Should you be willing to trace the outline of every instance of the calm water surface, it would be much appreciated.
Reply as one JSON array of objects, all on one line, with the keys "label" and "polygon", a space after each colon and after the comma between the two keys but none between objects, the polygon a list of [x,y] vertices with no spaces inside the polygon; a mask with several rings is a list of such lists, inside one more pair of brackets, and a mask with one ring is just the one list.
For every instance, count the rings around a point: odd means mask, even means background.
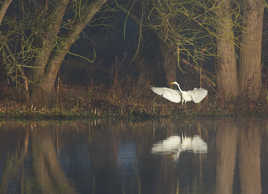
[{"label": "calm water surface", "polygon": [[268,121],[254,118],[234,120],[230,119],[184,121],[167,119],[142,122],[112,121],[33,121],[29,122],[5,121],[0,121],[0,193],[23,193],[27,194],[36,193],[52,194],[56,193],[75,194],[173,194],[268,194]]}]

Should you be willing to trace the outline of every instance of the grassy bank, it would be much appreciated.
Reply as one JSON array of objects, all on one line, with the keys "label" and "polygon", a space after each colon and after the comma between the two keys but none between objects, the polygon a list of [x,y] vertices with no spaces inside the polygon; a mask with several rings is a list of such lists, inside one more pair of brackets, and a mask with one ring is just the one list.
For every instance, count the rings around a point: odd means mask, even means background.
[{"label": "grassy bank", "polygon": [[66,86],[58,90],[52,100],[44,105],[35,105],[30,102],[26,102],[24,98],[19,98],[18,95],[4,95],[0,100],[0,119],[51,119],[56,120],[63,119],[67,120],[76,119],[87,119],[106,118],[142,120],[160,117],[174,117],[178,118],[185,117],[209,117],[254,115],[259,116],[266,116],[268,112],[268,106],[265,99],[261,100],[254,109],[250,109],[248,102],[240,102],[239,106],[234,103],[230,103],[224,106],[220,106],[217,102],[215,95],[209,93],[209,96],[199,104],[190,103],[182,105],[173,103],[166,100],[161,97],[156,95],[150,91],[150,87],[146,86],[142,88],[130,87],[132,88],[126,88],[120,87],[108,89],[104,87],[70,87]]}]

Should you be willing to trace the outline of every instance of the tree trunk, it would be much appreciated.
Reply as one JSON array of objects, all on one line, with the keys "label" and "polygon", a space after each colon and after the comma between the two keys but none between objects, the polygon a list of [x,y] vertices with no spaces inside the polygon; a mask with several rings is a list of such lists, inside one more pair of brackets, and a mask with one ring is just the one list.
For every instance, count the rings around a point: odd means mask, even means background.
[{"label": "tree trunk", "polygon": [[46,74],[42,80],[41,81],[39,85],[41,89],[49,93],[53,90],[56,78],[59,71],[61,65],[70,48],[75,41],[79,38],[79,35],[94,16],[100,9],[107,0],[97,0],[99,1],[95,1],[89,5],[86,17],[80,22],[75,24],[73,27],[74,30],[72,31],[64,42],[63,46],[59,49],[57,49],[55,54],[51,60],[49,61],[48,68]]},{"label": "tree trunk", "polygon": [[62,22],[64,14],[68,4],[69,4],[70,0],[61,0],[55,5],[56,7],[54,11],[50,14],[48,18],[50,21],[50,23],[47,28],[42,40],[42,46],[35,61],[34,66],[37,67],[34,72],[33,77],[35,82],[39,82],[45,72],[46,66],[47,65],[52,52],[54,49],[56,45],[57,38]]},{"label": "tree trunk", "polygon": [[229,101],[236,98],[238,94],[238,86],[237,69],[237,65],[235,56],[234,39],[234,34],[232,30],[233,24],[230,5],[230,0],[218,0],[218,8],[216,12],[218,18],[217,33],[217,55],[218,59],[217,66],[217,90],[221,100],[224,101]]},{"label": "tree trunk", "polygon": [[3,19],[6,14],[7,11],[9,6],[10,6],[10,5],[12,1],[13,0],[5,0],[2,4],[0,11],[0,24],[2,24]]},{"label": "tree trunk", "polygon": [[239,76],[240,88],[240,94],[245,97],[252,101],[256,101],[259,97],[262,85],[261,80],[261,72],[262,68],[261,61],[262,37],[263,26],[264,4],[264,0],[244,0],[243,9],[243,28],[241,41],[240,56]]},{"label": "tree trunk", "polygon": [[176,81],[176,75],[177,59],[177,50],[175,46],[172,45],[171,44],[169,48],[166,44],[167,43],[165,43],[161,41],[160,46],[162,57],[163,58],[161,61],[163,65],[163,68],[165,72],[165,76],[166,80],[168,83],[174,81]]}]

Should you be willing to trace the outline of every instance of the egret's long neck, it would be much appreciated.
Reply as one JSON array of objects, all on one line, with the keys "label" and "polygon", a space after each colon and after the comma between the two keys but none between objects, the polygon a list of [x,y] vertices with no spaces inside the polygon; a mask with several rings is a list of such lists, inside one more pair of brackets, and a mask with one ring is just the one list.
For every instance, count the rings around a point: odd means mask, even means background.
[{"label": "egret's long neck", "polygon": [[179,84],[176,82],[175,81],[174,85],[175,83],[180,91],[181,93],[182,91]]}]

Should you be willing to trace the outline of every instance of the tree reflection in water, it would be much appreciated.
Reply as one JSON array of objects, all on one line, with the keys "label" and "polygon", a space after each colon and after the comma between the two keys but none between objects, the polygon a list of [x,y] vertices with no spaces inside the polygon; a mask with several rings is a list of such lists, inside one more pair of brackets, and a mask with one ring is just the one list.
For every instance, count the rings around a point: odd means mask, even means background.
[{"label": "tree reflection in water", "polygon": [[[226,119],[211,120],[179,121],[166,119],[142,122],[112,121],[96,122],[92,123],[87,121],[57,122],[9,122],[1,123],[0,128],[0,193],[65,193],[69,194],[80,193],[114,193],[139,194],[161,193],[173,194],[178,193],[185,194],[200,193],[235,194],[250,193],[259,194],[268,192],[266,184],[261,184],[268,175],[265,170],[267,166],[267,141],[261,141],[267,138],[266,120],[246,119],[236,120],[225,118]],[[155,155],[151,153],[154,144],[163,148],[160,141],[171,136],[177,136],[181,134],[188,138],[179,138],[181,142],[174,149],[182,148],[179,159],[175,161],[169,155]],[[193,137],[197,137],[201,146],[193,148]]]},{"label": "tree reflection in water", "polygon": [[261,125],[263,123],[255,119],[251,119],[246,121],[244,119],[241,123],[242,127],[240,130],[239,147],[239,169],[241,189],[241,193],[246,194],[252,194],[250,193],[258,194],[262,194],[261,183],[261,157],[260,159],[261,153]]},{"label": "tree reflection in water", "polygon": [[223,194],[229,194],[233,193],[234,187],[233,189],[235,166],[238,166],[239,177],[240,186],[237,190],[244,194],[247,193],[262,194],[261,183],[261,167],[260,158],[261,132],[260,123],[263,123],[263,121],[254,119],[241,119],[239,122],[229,119],[219,121],[217,132],[217,158],[216,189],[216,193]]}]

